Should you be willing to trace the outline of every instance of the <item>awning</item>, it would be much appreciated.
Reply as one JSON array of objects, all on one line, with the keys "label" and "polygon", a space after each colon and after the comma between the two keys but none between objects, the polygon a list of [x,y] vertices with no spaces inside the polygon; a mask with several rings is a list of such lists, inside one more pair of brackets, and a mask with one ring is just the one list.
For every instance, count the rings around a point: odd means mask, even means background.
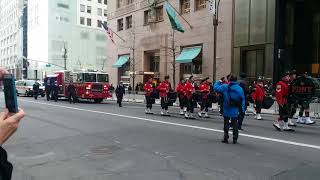
[{"label": "awning", "polygon": [[202,48],[199,46],[195,46],[197,47],[191,47],[183,48],[183,49],[180,55],[176,58],[176,62],[179,63],[191,63],[193,60],[194,59],[200,54]]},{"label": "awning", "polygon": [[127,63],[130,57],[129,55],[124,55],[120,56],[116,62],[111,66],[115,68],[120,68],[121,67],[126,63]]}]

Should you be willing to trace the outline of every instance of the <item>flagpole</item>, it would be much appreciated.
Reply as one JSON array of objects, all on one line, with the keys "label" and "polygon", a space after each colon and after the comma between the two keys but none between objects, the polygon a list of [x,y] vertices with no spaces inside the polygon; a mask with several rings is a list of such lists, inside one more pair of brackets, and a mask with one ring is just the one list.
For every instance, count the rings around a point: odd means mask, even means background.
[{"label": "flagpole", "polygon": [[110,28],[113,33],[120,39],[124,42],[127,42],[115,32]]},{"label": "flagpole", "polygon": [[174,10],[189,26],[191,30],[193,27],[180,13],[171,3],[166,0],[162,1],[165,2],[167,2]]}]

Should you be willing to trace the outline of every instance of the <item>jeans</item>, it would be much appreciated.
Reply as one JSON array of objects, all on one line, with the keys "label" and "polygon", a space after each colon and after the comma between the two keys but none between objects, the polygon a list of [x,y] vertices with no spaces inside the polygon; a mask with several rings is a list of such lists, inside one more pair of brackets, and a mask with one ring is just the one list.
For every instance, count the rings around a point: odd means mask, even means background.
[{"label": "jeans", "polygon": [[233,126],[233,140],[236,141],[237,141],[238,137],[238,118],[236,117],[224,117],[224,140],[228,140],[229,138],[229,122],[231,119],[232,128]]}]

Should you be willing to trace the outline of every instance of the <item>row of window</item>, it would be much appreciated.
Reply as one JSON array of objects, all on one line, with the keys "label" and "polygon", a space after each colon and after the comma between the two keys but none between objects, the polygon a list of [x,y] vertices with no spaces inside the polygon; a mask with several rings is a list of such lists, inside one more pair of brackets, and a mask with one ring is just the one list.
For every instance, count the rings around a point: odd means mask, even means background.
[{"label": "row of window", "polygon": [[[86,13],[85,12],[89,14],[92,14],[92,6],[86,6],[82,4],[80,4],[80,12]],[[99,16],[101,16],[104,15],[102,16],[107,17],[107,9],[97,8],[97,15]]]},{"label": "row of window", "polygon": [[0,51],[0,55],[3,56],[7,56],[12,54],[16,54],[17,52],[17,45],[13,45],[15,46],[12,46],[5,48]]},{"label": "row of window", "polygon": [[[80,17],[80,24],[82,25],[93,26],[92,19],[90,18]],[[101,20],[97,20],[96,27],[101,28],[102,28],[102,23],[107,23],[105,20],[104,22]]]},{"label": "row of window", "polygon": [[[130,16],[128,16],[125,18],[126,24],[125,28],[128,29],[132,28],[133,19],[131,18],[133,18],[131,14]],[[117,30],[120,31],[124,30],[124,19],[122,18],[120,19],[118,19],[117,24],[117,28],[118,26]]]},{"label": "row of window", "polygon": [[120,8],[133,3],[135,1],[133,0],[117,0],[116,5],[117,8]]},{"label": "row of window", "polygon": [[[180,0],[180,13],[182,14],[186,14],[191,12],[191,0]],[[195,4],[194,10],[196,11],[204,9],[206,9],[206,1],[208,0],[194,0],[194,6]]]},{"label": "row of window", "polygon": [[18,22],[15,23],[13,23],[5,28],[3,28],[0,32],[0,39],[7,36],[9,37],[11,33],[12,34],[15,32],[17,32],[19,26]]},{"label": "row of window", "polygon": [[[98,3],[102,4],[102,1],[106,6],[107,4],[107,0],[97,0]],[[86,0],[89,1],[93,1],[91,0]]]},{"label": "row of window", "polygon": [[0,46],[1,44],[0,48],[6,46],[11,43],[15,42],[17,39],[17,33],[15,33],[11,35],[4,39],[0,41]]},{"label": "row of window", "polygon": [[18,62],[17,57],[18,56],[11,56],[13,57],[1,59],[1,66],[9,65],[16,64]]}]

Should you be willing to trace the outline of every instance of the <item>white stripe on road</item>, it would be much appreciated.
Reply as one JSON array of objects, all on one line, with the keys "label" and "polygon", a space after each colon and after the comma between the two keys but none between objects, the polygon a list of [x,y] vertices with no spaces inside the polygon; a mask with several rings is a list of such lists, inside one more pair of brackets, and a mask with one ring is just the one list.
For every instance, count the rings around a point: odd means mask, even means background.
[{"label": "white stripe on road", "polygon": [[[23,100],[19,100],[21,101],[39,104],[69,109],[81,111],[94,113],[108,115],[126,118],[128,118],[140,120],[148,122],[151,122],[163,124],[190,128],[208,131],[215,132],[223,133],[223,131],[222,130],[209,128],[198,126],[189,125],[185,124],[175,123],[163,121],[156,120],[138,117],[124,115],[120,114],[110,113],[98,111],[91,110],[78,108],[60,105],[53,104],[43,103],[33,101]],[[302,147],[312,148],[315,149],[320,150],[320,146],[316,145],[302,143],[291,141],[284,140],[254,135],[253,135],[241,133],[238,135],[245,137],[262,140],[268,141],[281,143],[291,145]]]}]

